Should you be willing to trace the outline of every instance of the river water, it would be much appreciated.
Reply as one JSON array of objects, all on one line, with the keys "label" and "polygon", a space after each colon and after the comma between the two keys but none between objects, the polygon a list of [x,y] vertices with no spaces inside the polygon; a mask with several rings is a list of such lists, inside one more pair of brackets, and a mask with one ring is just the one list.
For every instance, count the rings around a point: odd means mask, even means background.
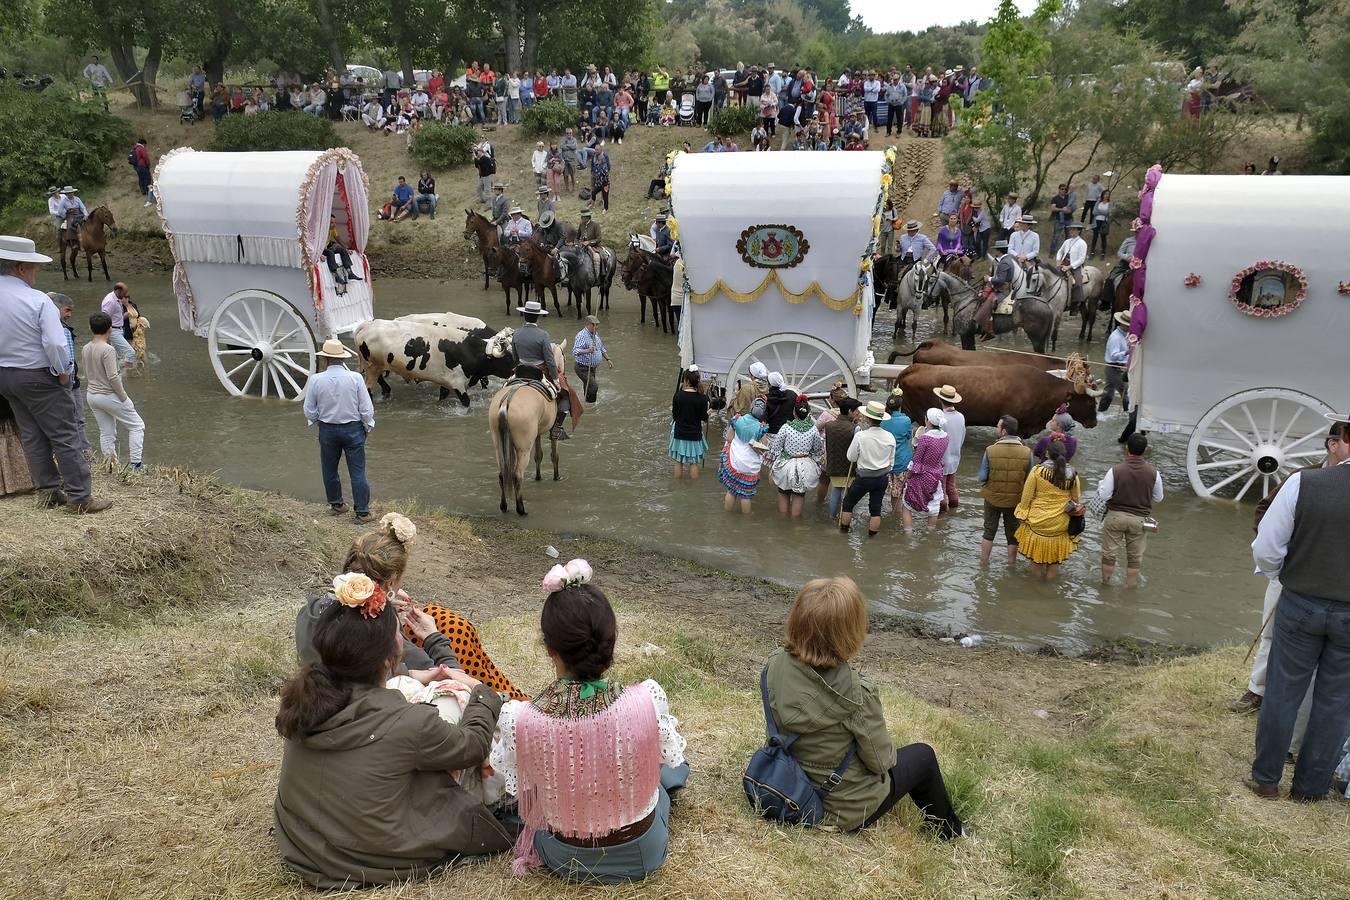
[{"label": "river water", "polygon": [[[972,427],[963,452],[960,507],[931,531],[920,520],[909,537],[889,518],[871,541],[861,527],[845,537],[813,503],[799,522],[779,517],[767,471],[752,516],[724,513],[713,467],[696,483],[672,483],[667,451],[671,386],[678,367],[675,338],[638,323],[636,297],[616,286],[612,311],[602,315],[601,333],[617,369],[603,370],[599,403],[588,409],[574,438],[561,446],[563,482],[543,481],[526,485],[529,527],[617,539],[731,571],[795,586],[813,576],[845,574],[857,580],[877,611],[915,615],[956,632],[980,633],[1025,645],[1050,644],[1070,652],[1120,636],[1184,644],[1245,640],[1258,626],[1264,583],[1251,575],[1252,506],[1202,500],[1193,495],[1185,471],[1185,438],[1154,436],[1150,459],[1162,469],[1167,497],[1154,511],[1162,527],[1149,542],[1142,585],[1137,591],[1099,585],[1099,529],[1090,517],[1089,531],[1054,583],[1037,582],[1020,562],[1017,572],[1006,573],[1000,533],[990,569],[977,565],[982,521],[975,473],[993,430]],[[150,371],[129,380],[130,392],[147,424],[146,461],[214,472],[227,481],[318,501],[316,515],[324,512],[316,436],[295,403],[228,396],[213,374],[205,340],[179,330],[175,303],[167,275],[129,278],[135,301],[149,318]],[[395,377],[390,401],[375,400],[377,424],[368,444],[368,470],[377,510],[393,498],[411,498],[461,515],[499,517],[495,463],[486,418],[488,391],[475,390],[468,410],[453,400],[439,404],[434,385],[406,386]],[[378,316],[449,310],[506,325],[501,291],[470,282],[383,279],[376,283]],[[1121,456],[1119,403],[1095,430],[1078,429],[1077,465],[1089,490]],[[70,292],[78,301],[75,321],[82,340],[106,285],[53,281],[49,269],[39,287]],[[889,312],[878,316],[875,350],[882,361],[891,347]],[[550,316],[546,324],[555,340],[576,335],[578,323]],[[933,331],[931,317],[920,323],[920,340]],[[552,563],[540,546],[540,575]],[[1101,328],[1090,353],[1101,358]],[[1062,332],[1076,334],[1078,322],[1069,319]],[[715,461],[720,442],[714,435],[709,459]]]}]

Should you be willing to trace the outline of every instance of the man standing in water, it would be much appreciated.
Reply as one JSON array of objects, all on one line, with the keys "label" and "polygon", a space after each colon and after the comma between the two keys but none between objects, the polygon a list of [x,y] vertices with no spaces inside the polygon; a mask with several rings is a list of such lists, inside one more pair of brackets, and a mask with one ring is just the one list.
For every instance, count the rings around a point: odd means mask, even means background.
[{"label": "man standing in water", "polygon": [[586,324],[575,337],[573,344],[573,352],[576,373],[583,383],[586,402],[595,403],[597,398],[598,390],[597,372],[603,361],[613,368],[613,364],[598,333],[599,319],[593,315],[588,315],[585,320]]},{"label": "man standing in water", "polygon": [[1098,498],[1105,501],[1107,510],[1102,531],[1102,580],[1104,584],[1111,583],[1120,549],[1124,548],[1127,566],[1125,580],[1125,587],[1137,587],[1147,536],[1144,526],[1145,519],[1151,515],[1152,505],[1163,500],[1163,485],[1157,468],[1143,460],[1149,442],[1143,433],[1134,433],[1127,439],[1125,460],[1106,472],[1098,488]]},{"label": "man standing in water", "polygon": [[365,450],[368,433],[374,426],[373,405],[362,375],[346,368],[341,362],[353,356],[338,339],[328,339],[316,356],[323,361],[323,370],[309,379],[306,388],[303,409],[309,425],[319,424],[322,476],[331,515],[341,515],[349,509],[342,499],[342,486],[337,466],[340,456],[346,456],[356,520],[362,524],[370,520],[370,490],[365,471]]},{"label": "man standing in water", "polygon": [[942,504],[943,512],[948,508],[956,508],[959,504],[959,497],[957,491],[956,474],[959,467],[961,454],[966,433],[966,423],[963,414],[956,409],[956,404],[961,403],[961,397],[952,385],[944,385],[940,388],[935,388],[934,392],[941,402],[946,421],[945,430],[949,438],[948,446],[944,456],[944,494]]},{"label": "man standing in water", "polygon": [[1350,527],[1350,430],[1350,415],[1335,418],[1326,469],[1294,473],[1281,488],[1263,519],[1251,548],[1258,572],[1270,578],[1278,576],[1283,586],[1275,614],[1265,696],[1258,719],[1255,756],[1247,786],[1262,799],[1276,799],[1298,711],[1315,671],[1316,676],[1307,731],[1297,758],[1289,795],[1291,800],[1309,802],[1325,799],[1346,734],[1346,712],[1350,707],[1350,556],[1345,551],[1345,536]]},{"label": "man standing in water", "polygon": [[1012,566],[1016,560],[1018,548],[1016,533],[1018,526],[1015,510],[1020,501],[1025,482],[1032,465],[1031,450],[1018,438],[1018,423],[1015,417],[1004,415],[998,420],[998,441],[986,448],[977,479],[984,486],[981,492],[984,502],[983,536],[981,548],[981,565],[989,563],[1000,518],[1003,523],[1008,553],[1008,565]]}]

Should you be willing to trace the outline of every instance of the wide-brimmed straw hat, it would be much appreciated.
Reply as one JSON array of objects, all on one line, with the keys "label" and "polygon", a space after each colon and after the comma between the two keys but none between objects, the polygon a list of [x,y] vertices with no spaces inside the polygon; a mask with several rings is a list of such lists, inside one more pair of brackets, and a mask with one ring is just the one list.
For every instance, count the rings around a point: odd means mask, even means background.
[{"label": "wide-brimmed straw hat", "polygon": [[1025,214],[1020,217],[1018,221],[1022,223],[1022,224],[1033,225],[1037,224],[1035,217],[1029,214]]},{"label": "wide-brimmed straw hat", "polygon": [[1070,230],[1078,230],[1080,231],[1084,229],[1084,225],[1080,222],[1070,222],[1067,227]]},{"label": "wide-brimmed straw hat", "polygon": [[513,206],[509,211],[508,215],[523,214],[523,209],[518,206]]},{"label": "wide-brimmed straw hat", "polygon": [[540,216],[539,223],[542,227],[548,227],[556,220],[553,212],[547,210]]},{"label": "wide-brimmed straw hat", "polygon": [[0,259],[16,262],[27,263],[50,263],[53,259],[36,251],[35,244],[32,240],[20,236],[0,235]]},{"label": "wide-brimmed straw hat", "polygon": [[932,389],[936,396],[947,404],[954,405],[961,402],[961,396],[952,385],[945,384],[940,387]]},{"label": "wide-brimmed straw hat", "polygon": [[547,194],[551,192],[550,188],[546,186],[542,185],[537,188],[536,194]]},{"label": "wide-brimmed straw hat", "polygon": [[324,343],[316,355],[322,357],[334,359],[348,359],[354,355],[337,339],[328,339]]},{"label": "wide-brimmed straw hat", "polygon": [[1113,317],[1115,322],[1120,325],[1127,326],[1131,325],[1131,312],[1123,309],[1122,311],[1115,313]]},{"label": "wide-brimmed straw hat", "polygon": [[905,224],[905,230],[918,230],[921,226],[918,220],[910,219]]},{"label": "wide-brimmed straw hat", "polygon": [[79,192],[78,189],[70,185],[67,185],[61,188],[60,193],[65,194],[75,194]]},{"label": "wide-brimmed straw hat", "polygon": [[516,308],[519,313],[546,316],[549,314],[545,306],[537,300],[527,300],[524,306]]},{"label": "wide-brimmed straw hat", "polygon": [[580,210],[579,215],[584,218],[592,216],[592,211],[590,207],[585,207]]},{"label": "wide-brimmed straw hat", "polygon": [[886,412],[884,404],[878,401],[870,401],[860,410],[861,414],[877,422],[884,422],[890,420],[890,414]]},{"label": "wide-brimmed straw hat", "polygon": [[993,249],[1000,250],[1008,250],[1008,243],[1005,239],[994,242]]}]

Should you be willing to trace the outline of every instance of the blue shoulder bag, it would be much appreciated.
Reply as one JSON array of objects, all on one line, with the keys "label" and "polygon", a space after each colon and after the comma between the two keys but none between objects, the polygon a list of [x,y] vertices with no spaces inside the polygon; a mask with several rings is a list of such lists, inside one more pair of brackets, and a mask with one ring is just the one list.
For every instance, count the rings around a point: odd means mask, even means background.
[{"label": "blue shoulder bag", "polygon": [[799,735],[778,731],[767,698],[767,665],[761,674],[760,684],[767,738],[766,744],[753,754],[743,776],[743,786],[751,807],[765,818],[787,824],[810,826],[817,825],[823,815],[824,798],[842,782],[842,777],[853,761],[857,751],[855,740],[840,764],[831,774],[826,785],[817,788],[789,751]]}]

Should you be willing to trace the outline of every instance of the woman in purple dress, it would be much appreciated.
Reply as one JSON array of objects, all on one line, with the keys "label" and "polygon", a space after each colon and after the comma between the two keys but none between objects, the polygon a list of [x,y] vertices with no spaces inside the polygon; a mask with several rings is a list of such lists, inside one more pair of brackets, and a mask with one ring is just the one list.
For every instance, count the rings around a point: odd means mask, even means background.
[{"label": "woman in purple dress", "polygon": [[928,428],[921,432],[915,444],[909,468],[910,476],[906,483],[902,505],[903,528],[907,533],[912,532],[914,513],[926,515],[929,526],[935,526],[943,497],[944,457],[950,440],[944,430],[945,416],[941,410],[931,407],[926,414]]},{"label": "woman in purple dress", "polygon": [[948,216],[947,223],[938,230],[936,244],[936,248],[941,256],[943,267],[953,258],[961,256],[963,251],[963,242],[958,214]]}]

